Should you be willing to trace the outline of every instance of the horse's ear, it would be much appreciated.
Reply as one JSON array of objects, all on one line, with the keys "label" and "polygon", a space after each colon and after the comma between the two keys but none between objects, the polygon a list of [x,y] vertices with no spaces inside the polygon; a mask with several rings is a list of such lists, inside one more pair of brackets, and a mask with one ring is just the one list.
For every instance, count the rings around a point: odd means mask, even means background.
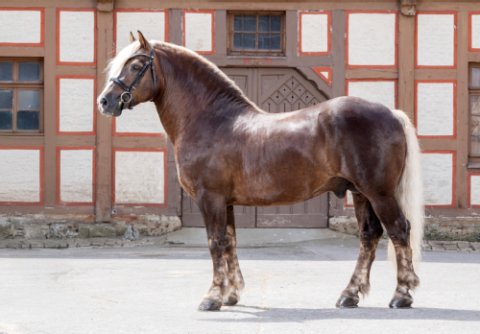
[{"label": "horse's ear", "polygon": [[133,33],[130,31],[129,34],[129,39],[130,43],[132,43],[136,41],[136,39]]},{"label": "horse's ear", "polygon": [[138,33],[138,39],[142,48],[148,51],[149,49],[150,51],[151,47],[149,43],[146,38],[145,38],[141,32],[142,31],[137,31]]}]

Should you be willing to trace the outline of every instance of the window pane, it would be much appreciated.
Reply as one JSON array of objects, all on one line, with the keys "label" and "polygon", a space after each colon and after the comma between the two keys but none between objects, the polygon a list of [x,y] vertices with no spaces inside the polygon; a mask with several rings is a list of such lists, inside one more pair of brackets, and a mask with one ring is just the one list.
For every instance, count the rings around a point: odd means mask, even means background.
[{"label": "window pane", "polygon": [[245,49],[255,49],[256,39],[256,35],[254,34],[241,34],[243,35],[242,42],[242,48]]},{"label": "window pane", "polygon": [[270,37],[270,48],[273,50],[280,50],[281,48],[281,39],[280,34],[271,34]]},{"label": "window pane", "polygon": [[270,36],[267,34],[259,34],[258,49],[270,49]]},{"label": "window pane", "polygon": [[0,81],[12,81],[13,71],[13,63],[7,62],[0,62]]},{"label": "window pane", "polygon": [[246,16],[243,16],[243,31],[251,31],[255,32],[256,30],[256,16],[250,15]]},{"label": "window pane", "polygon": [[0,130],[11,130],[12,128],[12,112],[10,111],[0,111]]},{"label": "window pane", "polygon": [[38,63],[26,62],[22,62],[20,63],[19,64],[19,81],[40,81],[40,64]]},{"label": "window pane", "polygon": [[17,114],[17,129],[22,130],[38,130],[39,128],[39,112],[37,111],[18,111]]},{"label": "window pane", "polygon": [[470,98],[471,123],[471,156],[480,156],[480,96],[472,95]]},{"label": "window pane", "polygon": [[278,34],[260,34],[259,37],[258,49],[269,50],[279,50],[280,48],[280,35]]},{"label": "window pane", "polygon": [[259,16],[259,31],[262,32],[268,32],[270,28],[269,29],[270,16],[261,15],[263,16]]},{"label": "window pane", "polygon": [[30,110],[39,111],[40,109],[40,95],[38,90],[19,90],[18,93],[19,105],[18,110]]},{"label": "window pane", "polygon": [[11,109],[12,107],[13,90],[8,90],[0,89],[0,109]]},{"label": "window pane", "polygon": [[242,47],[242,35],[244,34],[238,33],[234,33],[233,46],[233,47],[237,49],[241,49]]},{"label": "window pane", "polygon": [[273,32],[280,32],[281,30],[281,17],[279,16],[271,16],[270,19],[270,31]]},{"label": "window pane", "polygon": [[471,77],[470,86],[473,87],[480,87],[480,67],[472,67],[471,70]]},{"label": "window pane", "polygon": [[234,15],[234,31],[241,31],[243,28],[243,16],[236,15],[235,17]]}]

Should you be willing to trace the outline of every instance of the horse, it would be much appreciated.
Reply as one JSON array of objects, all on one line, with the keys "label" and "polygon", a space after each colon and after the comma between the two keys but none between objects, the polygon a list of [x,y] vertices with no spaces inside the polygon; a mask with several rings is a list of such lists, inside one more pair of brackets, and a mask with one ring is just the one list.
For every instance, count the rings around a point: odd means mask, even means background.
[{"label": "horse", "polygon": [[160,119],[173,147],[179,183],[183,189],[198,205],[206,227],[209,249],[213,264],[213,279],[210,289],[199,305],[199,310],[206,311],[220,310],[223,305],[234,305],[238,303],[244,283],[236,251],[236,236],[233,205],[260,206],[289,204],[309,199],[329,191],[343,199],[347,190],[352,191],[355,213],[359,227],[360,249],[355,269],[347,286],[341,293],[336,305],[340,308],[358,307],[359,295],[366,295],[370,289],[369,277],[377,246],[385,229],[393,247],[397,273],[397,285],[389,305],[392,308],[410,308],[413,302],[410,292],[418,286],[419,279],[414,270],[414,261],[420,252],[423,228],[423,201],[419,146],[414,127],[405,113],[355,97],[339,97],[296,111],[275,114],[262,111],[215,65],[200,55],[183,47],[164,42],[150,41],[139,31],[138,36],[112,59],[107,70],[107,84],[97,100],[99,110],[104,116],[119,117],[125,108],[131,108],[142,102],[153,101]]}]

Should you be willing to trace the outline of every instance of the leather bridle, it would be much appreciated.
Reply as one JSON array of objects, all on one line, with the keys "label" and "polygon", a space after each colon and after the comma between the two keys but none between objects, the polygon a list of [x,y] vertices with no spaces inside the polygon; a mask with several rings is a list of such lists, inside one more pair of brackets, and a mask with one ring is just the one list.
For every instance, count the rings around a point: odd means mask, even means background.
[{"label": "leather bridle", "polygon": [[155,55],[154,52],[153,47],[149,54],[140,54],[130,57],[127,61],[133,58],[142,57],[147,57],[148,59],[141,69],[137,74],[133,82],[129,85],[125,84],[119,77],[113,77],[109,79],[122,88],[124,91],[120,96],[119,107],[123,111],[124,105],[128,105],[129,109],[133,98],[132,92],[135,88],[138,83],[145,74],[150,67],[151,70],[152,78],[154,86],[156,86],[156,77],[154,69],[154,59]]}]

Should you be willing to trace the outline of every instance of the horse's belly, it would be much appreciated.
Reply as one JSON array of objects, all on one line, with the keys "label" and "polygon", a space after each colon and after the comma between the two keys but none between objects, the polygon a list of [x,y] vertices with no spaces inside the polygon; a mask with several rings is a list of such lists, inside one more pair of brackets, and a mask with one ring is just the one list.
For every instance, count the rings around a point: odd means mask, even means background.
[{"label": "horse's belly", "polygon": [[265,174],[248,178],[243,181],[242,184],[235,188],[234,195],[234,204],[243,205],[254,205],[263,206],[289,204],[302,201],[307,200],[324,192],[323,185],[323,178],[312,172],[311,176],[294,175],[297,173],[292,173],[288,176],[283,178],[276,174]]}]

